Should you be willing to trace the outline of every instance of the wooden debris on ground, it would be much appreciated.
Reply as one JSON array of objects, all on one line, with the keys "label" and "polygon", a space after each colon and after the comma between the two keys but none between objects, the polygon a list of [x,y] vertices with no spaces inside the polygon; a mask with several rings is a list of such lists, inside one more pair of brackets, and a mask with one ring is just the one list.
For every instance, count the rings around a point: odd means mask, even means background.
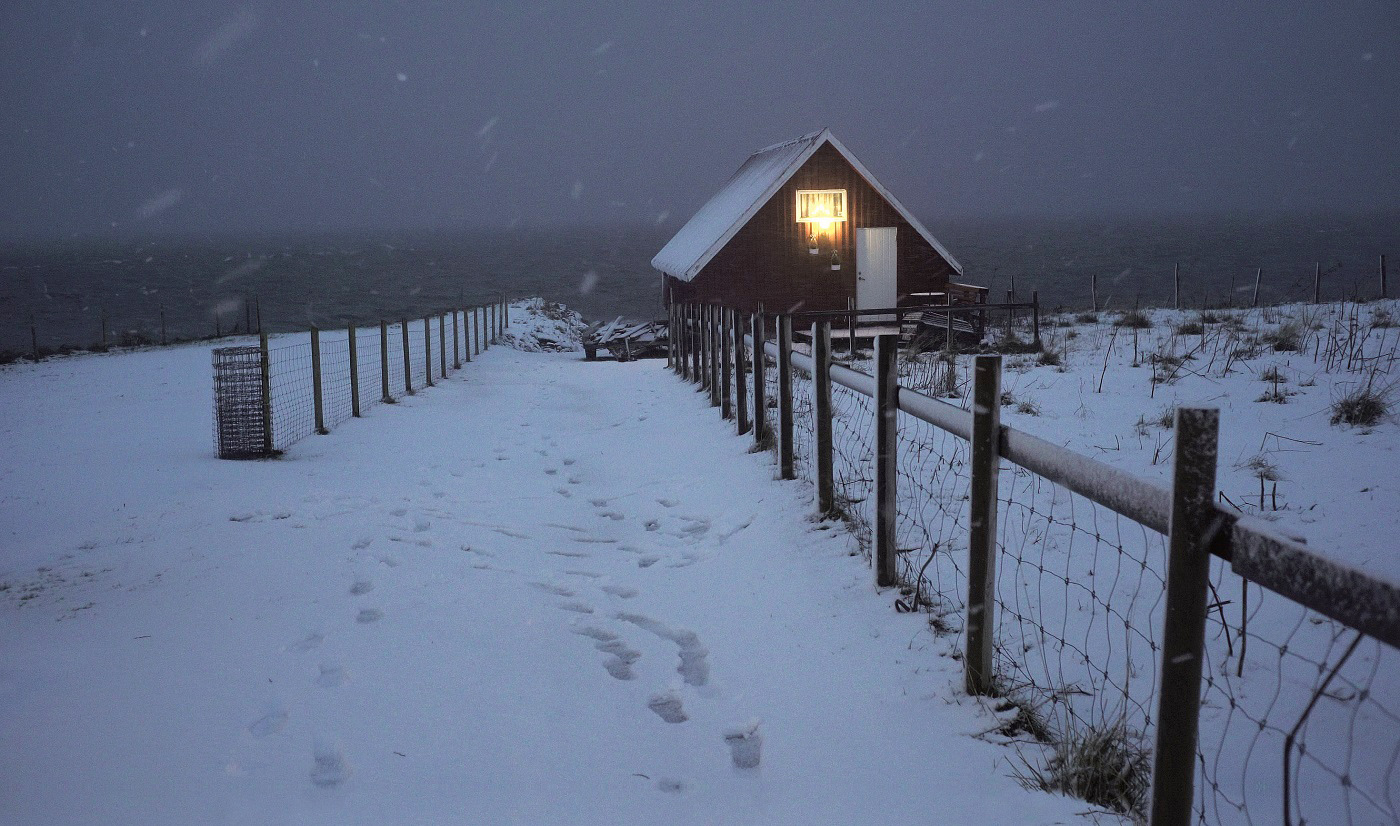
[{"label": "wooden debris on ground", "polygon": [[583,343],[586,359],[593,360],[597,358],[599,349],[606,349],[617,361],[628,361],[640,358],[664,357],[667,351],[668,341],[667,323],[662,321],[638,322],[624,319],[620,316],[612,322],[593,324],[584,332]]}]

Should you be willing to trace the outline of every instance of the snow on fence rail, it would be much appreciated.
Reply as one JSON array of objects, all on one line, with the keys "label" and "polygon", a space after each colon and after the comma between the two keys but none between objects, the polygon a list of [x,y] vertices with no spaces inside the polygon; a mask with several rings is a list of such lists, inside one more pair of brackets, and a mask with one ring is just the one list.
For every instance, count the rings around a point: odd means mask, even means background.
[{"label": "snow on fence rail", "polygon": [[[496,342],[508,323],[509,305],[503,301],[391,323],[383,321],[375,328],[322,331],[314,327],[306,334],[279,335],[275,340],[260,334],[257,358],[262,364],[262,382],[246,387],[252,398],[233,398],[230,394],[216,395],[215,444],[221,458],[270,457],[312,433],[323,433],[350,418],[359,416],[363,407],[379,402],[390,403],[446,376]],[[250,348],[218,348],[213,351],[216,386],[220,386],[221,371],[233,368],[232,357]],[[236,437],[251,431],[238,417],[261,416],[255,429],[263,438],[259,450],[248,451]]]},{"label": "snow on fence rail", "polygon": [[762,314],[746,319],[721,307],[673,306],[670,366],[709,392],[711,401],[761,446],[776,448],[782,478],[806,478],[816,487],[818,512],[847,520],[875,566],[878,585],[900,585],[899,609],[928,611],[934,630],[965,636],[961,652],[969,693],[989,696],[1000,725],[983,735],[1015,744],[1025,762],[1024,780],[1151,823],[1400,823],[1400,587],[1331,560],[1267,524],[1215,502],[1216,413],[1199,408],[1177,411],[1177,473],[1171,491],[999,423],[1000,356],[977,357],[971,411],[909,388],[947,386],[922,360],[897,358],[896,336],[877,338],[874,376],[833,363],[829,334],[821,320],[813,326],[811,355],[793,351],[791,317],[778,316],[771,340]]}]

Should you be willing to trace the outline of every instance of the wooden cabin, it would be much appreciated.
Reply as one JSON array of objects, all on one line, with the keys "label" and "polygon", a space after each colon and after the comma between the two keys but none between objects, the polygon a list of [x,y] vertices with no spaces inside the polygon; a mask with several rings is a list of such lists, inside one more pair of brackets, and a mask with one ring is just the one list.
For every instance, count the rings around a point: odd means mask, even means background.
[{"label": "wooden cabin", "polygon": [[961,284],[962,266],[827,129],[754,152],[715,196],[702,206],[651,261],[663,275],[665,303],[709,302],[751,313],[760,306],[772,313],[882,308],[920,304],[985,303],[986,288]]}]

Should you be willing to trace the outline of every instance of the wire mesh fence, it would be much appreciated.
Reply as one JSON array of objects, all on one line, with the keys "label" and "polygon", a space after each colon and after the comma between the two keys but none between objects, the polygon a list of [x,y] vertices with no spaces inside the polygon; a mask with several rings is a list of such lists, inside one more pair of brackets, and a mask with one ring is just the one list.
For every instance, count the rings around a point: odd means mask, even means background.
[{"label": "wire mesh fence", "polygon": [[[1029,785],[1071,794],[1133,821],[1145,819],[1151,796],[1153,744],[1158,734],[1160,709],[1169,551],[1167,535],[1055,481],[1004,459],[997,474],[992,709],[999,724],[985,736],[1014,745],[1023,760],[1022,779]],[[1400,651],[1243,578],[1220,558],[1211,558],[1195,767],[1193,819],[1204,824],[1400,823]],[[898,420],[895,539],[902,608],[927,611],[935,631],[959,634],[968,624],[971,449],[963,437],[902,411]],[[839,383],[832,385],[832,470],[838,508],[869,557],[876,517],[875,401]],[[791,383],[793,464],[798,478],[815,482],[816,431],[813,376],[794,365]],[[902,388],[961,400],[968,394],[952,360],[906,354],[897,364]],[[764,379],[772,429],[777,430],[780,385],[776,361],[769,354]],[[1340,345],[1321,349],[1340,364],[1348,348]]]},{"label": "wire mesh fence", "polygon": [[[474,342],[484,341],[489,335],[484,314],[469,310],[355,330],[353,367],[350,330],[317,331],[313,334],[283,334],[270,341],[267,348],[267,418],[271,421],[273,451],[281,451],[316,431],[319,424],[330,430],[375,403],[386,402],[417,391],[461,366]],[[223,422],[234,408],[224,397],[232,398],[231,392],[220,393],[219,388],[231,383],[220,380],[216,358],[216,401],[215,436],[217,448],[221,432],[230,430]],[[262,360],[258,346],[240,348],[254,354],[260,374]],[[259,440],[258,451],[247,455],[266,456],[265,443]],[[262,405],[261,378],[258,374],[258,404]],[[313,365],[319,361],[319,385]]]}]

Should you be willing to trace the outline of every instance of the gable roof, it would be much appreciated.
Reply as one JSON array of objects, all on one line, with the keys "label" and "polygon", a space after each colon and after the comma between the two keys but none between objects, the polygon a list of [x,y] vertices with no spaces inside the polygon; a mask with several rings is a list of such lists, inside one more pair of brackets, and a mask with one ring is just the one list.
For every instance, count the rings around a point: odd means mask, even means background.
[{"label": "gable roof", "polygon": [[828,130],[824,129],[759,150],[750,156],[719,192],[700,208],[651,261],[653,267],[683,281],[691,281],[733,237],[803,165],[824,144],[829,144],[961,275],[962,267],[931,233],[888,191],[869,172]]}]

